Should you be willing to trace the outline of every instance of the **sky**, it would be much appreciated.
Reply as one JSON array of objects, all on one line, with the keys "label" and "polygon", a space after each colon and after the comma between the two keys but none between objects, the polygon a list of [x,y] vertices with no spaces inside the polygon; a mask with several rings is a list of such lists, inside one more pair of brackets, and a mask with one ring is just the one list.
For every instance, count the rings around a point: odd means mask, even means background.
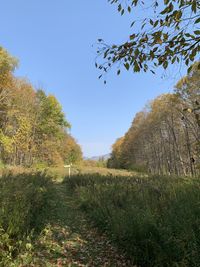
[{"label": "sky", "polygon": [[81,0],[77,1],[61,0],[5,0],[0,0],[1,5],[0,28],[0,45],[7,49],[9,53],[19,59],[19,68],[15,71],[16,76],[25,77],[37,88],[42,87],[47,93],[55,95],[63,107],[67,119],[72,125],[71,133],[81,146],[85,157],[90,157],[110,153],[112,144],[128,130],[135,114],[143,109],[148,102],[160,94],[172,91],[175,81],[170,72],[164,80],[160,69],[156,75],[148,73],[135,74],[124,70],[120,76],[116,76],[116,69],[112,70],[106,77],[107,81],[106,85],[97,77],[101,74],[95,67],[95,45],[98,38],[103,38],[108,44],[119,43],[129,38],[130,26],[134,14],[121,17],[114,6],[110,5],[106,0]]}]

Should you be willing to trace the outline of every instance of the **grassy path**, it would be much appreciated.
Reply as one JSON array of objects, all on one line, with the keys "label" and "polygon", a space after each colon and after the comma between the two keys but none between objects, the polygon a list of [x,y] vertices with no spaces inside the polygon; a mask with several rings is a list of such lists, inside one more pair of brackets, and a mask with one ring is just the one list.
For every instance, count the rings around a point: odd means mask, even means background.
[{"label": "grassy path", "polygon": [[35,248],[32,257],[34,260],[33,264],[28,266],[55,266],[59,267],[64,266],[89,266],[93,267],[97,266],[102,267],[106,266],[110,267],[121,266],[119,267],[128,266],[132,266],[123,256],[118,253],[117,249],[113,247],[109,241],[104,235],[100,235],[96,229],[89,223],[80,209],[79,209],[75,199],[70,194],[67,190],[66,185],[59,183],[55,185],[55,193],[52,202],[52,209],[48,211],[50,219],[48,224],[36,241]]}]

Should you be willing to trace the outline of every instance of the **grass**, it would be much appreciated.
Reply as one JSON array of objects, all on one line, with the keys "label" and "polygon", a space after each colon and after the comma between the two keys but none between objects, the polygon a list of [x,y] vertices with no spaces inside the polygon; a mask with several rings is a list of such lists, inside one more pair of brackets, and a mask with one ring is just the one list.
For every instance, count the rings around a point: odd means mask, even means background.
[{"label": "grass", "polygon": [[110,237],[119,247],[123,249],[136,265],[144,267],[178,267],[195,267],[200,266],[200,188],[200,181],[197,179],[192,179],[172,177],[134,177],[106,176],[98,174],[91,174],[87,175],[79,175],[66,179],[66,186],[70,187],[79,201],[79,205],[88,215],[98,228],[107,233]]},{"label": "grass", "polygon": [[62,266],[103,266],[114,267],[120,266],[157,267],[200,267],[200,180],[189,178],[148,176],[124,171],[109,170],[102,168],[85,168],[78,166],[72,170],[73,176],[67,177],[67,170],[62,168],[51,168],[39,173],[28,170],[23,173],[14,174],[9,171],[0,178],[0,267],[45,266],[49,267]]},{"label": "grass", "polygon": [[99,174],[103,176],[112,176],[110,175],[117,176],[132,176],[136,175],[136,172],[126,170],[114,169],[107,168],[103,167],[99,167],[81,166],[75,166],[74,168],[75,172],[73,173],[74,175],[79,174]]},{"label": "grass", "polygon": [[[79,209],[79,203],[66,186],[60,179],[56,181],[55,177],[51,177],[44,173],[28,173],[30,172],[16,175],[9,174],[0,178],[0,198],[1,202],[0,213],[0,232],[0,267],[37,266],[49,266],[47,267],[61,266],[132,266],[128,260],[122,255],[118,251],[111,243],[105,235],[99,234],[98,230],[91,224],[88,221],[84,213]],[[53,173],[60,171],[53,169]]]},{"label": "grass", "polygon": [[18,254],[30,249],[30,240],[32,236],[37,234],[43,229],[48,217],[48,209],[50,206],[49,198],[50,200],[53,194],[53,185],[50,178],[39,173],[33,173],[31,174],[19,174],[15,176],[11,174],[3,175],[0,179],[0,233],[1,231],[0,240],[0,266],[8,266]]},{"label": "grass", "polygon": [[62,266],[124,266],[130,266],[129,262],[125,260],[123,256],[118,253],[117,249],[112,246],[108,239],[104,235],[100,235],[96,228],[93,225],[89,224],[85,214],[81,212],[77,204],[77,201],[66,188],[64,184],[59,183],[55,185],[56,191],[54,198],[54,202],[55,206],[52,211],[51,220],[38,239],[35,245],[35,257],[34,264],[38,266]]}]

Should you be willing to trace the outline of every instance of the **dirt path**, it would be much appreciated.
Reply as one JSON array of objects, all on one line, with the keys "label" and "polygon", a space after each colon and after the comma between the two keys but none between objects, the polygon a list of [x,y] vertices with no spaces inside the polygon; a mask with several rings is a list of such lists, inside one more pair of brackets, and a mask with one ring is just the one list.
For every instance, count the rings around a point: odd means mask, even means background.
[{"label": "dirt path", "polygon": [[45,266],[50,267],[55,266],[59,267],[64,266],[72,266],[93,267],[97,266],[102,267],[106,266],[111,267],[115,267],[132,266],[123,256],[118,253],[117,249],[113,247],[109,241],[104,235],[100,235],[96,229],[87,221],[84,214],[80,211],[74,198],[68,192],[65,185],[61,184],[56,184],[56,192],[52,200],[52,210],[49,211],[51,219],[49,223],[37,240],[35,245],[36,248],[33,253],[34,262],[32,266]]}]

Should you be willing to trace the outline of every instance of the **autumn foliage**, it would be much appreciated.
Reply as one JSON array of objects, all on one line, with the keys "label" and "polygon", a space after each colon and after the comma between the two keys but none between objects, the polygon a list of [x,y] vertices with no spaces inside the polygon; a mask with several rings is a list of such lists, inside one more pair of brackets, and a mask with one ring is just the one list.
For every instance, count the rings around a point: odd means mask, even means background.
[{"label": "autumn foliage", "polygon": [[66,119],[61,106],[56,97],[52,95],[48,95],[41,89],[36,90],[27,80],[16,78],[13,73],[18,61],[9,55],[7,51],[0,47],[0,160],[5,164],[11,165],[34,166],[39,166],[60,165],[64,163],[73,162],[81,160],[82,154],[79,146],[74,139],[68,132],[70,125]]},{"label": "autumn foliage", "polygon": [[111,158],[108,163],[109,167],[132,169],[139,171],[148,172],[156,174],[181,175],[187,175],[194,176],[200,174],[200,91],[199,86],[200,82],[199,75],[198,63],[193,65],[192,69],[188,76],[182,78],[176,85],[174,93],[161,95],[155,99],[143,110],[136,114],[131,126],[125,136],[117,140],[113,147]]}]

